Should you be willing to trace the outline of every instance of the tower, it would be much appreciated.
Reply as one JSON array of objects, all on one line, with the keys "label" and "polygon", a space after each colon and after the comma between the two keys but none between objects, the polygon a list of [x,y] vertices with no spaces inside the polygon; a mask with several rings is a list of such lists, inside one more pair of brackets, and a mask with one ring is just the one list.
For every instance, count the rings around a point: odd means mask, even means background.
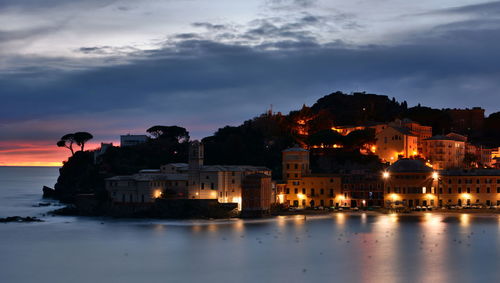
[{"label": "tower", "polygon": [[188,171],[188,194],[190,199],[197,199],[202,198],[200,190],[200,172],[202,168],[204,159],[204,148],[202,143],[196,140],[191,142],[189,146],[188,160],[189,164]]},{"label": "tower", "polygon": [[284,181],[291,180],[297,180],[301,179],[305,175],[310,174],[309,161],[309,151],[305,149],[297,147],[287,149],[282,152],[283,158],[282,163],[283,171],[283,175],[282,177]]},{"label": "tower", "polygon": [[198,169],[203,165],[204,157],[204,147],[202,143],[196,140],[190,143],[189,154],[189,169]]}]

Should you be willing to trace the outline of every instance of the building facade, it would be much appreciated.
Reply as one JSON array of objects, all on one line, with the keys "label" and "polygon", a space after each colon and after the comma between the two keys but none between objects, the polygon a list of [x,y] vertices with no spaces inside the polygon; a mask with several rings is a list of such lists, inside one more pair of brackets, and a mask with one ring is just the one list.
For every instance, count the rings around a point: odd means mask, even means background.
[{"label": "building facade", "polygon": [[273,203],[271,196],[273,195],[272,190],[272,184],[271,177],[267,175],[261,174],[252,174],[247,176],[243,179],[242,186],[242,215],[253,216],[259,216],[266,215],[270,213],[271,205]]},{"label": "building facade", "polygon": [[437,135],[425,140],[424,143],[424,155],[431,164],[434,169],[439,170],[462,167],[465,155],[465,142],[451,137],[441,135]]},{"label": "building facade", "polygon": [[428,206],[437,206],[436,190],[438,182],[438,175],[432,168],[425,165],[423,161],[410,159],[400,159],[390,166],[387,169],[382,175],[384,186],[384,207],[389,208],[405,207]]},{"label": "building facade", "polygon": [[404,128],[392,126],[388,126],[383,130],[376,135],[376,153],[382,161],[386,162],[393,163],[400,158],[407,158],[418,155],[418,137],[410,132],[410,131]]},{"label": "building facade", "polygon": [[277,190],[278,202],[293,207],[303,208],[310,207],[324,207],[343,206],[344,197],[341,193],[341,176],[333,174],[311,174],[309,160],[309,151],[302,148],[290,148],[282,151],[283,161],[283,171],[284,183],[277,186]]}]

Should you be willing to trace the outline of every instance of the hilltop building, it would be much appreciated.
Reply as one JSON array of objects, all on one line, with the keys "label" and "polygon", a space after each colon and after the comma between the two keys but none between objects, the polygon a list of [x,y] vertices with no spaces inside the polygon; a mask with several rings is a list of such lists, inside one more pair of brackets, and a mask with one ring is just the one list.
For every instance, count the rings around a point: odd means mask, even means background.
[{"label": "hilltop building", "polygon": [[465,141],[449,136],[437,135],[425,140],[424,143],[424,155],[429,162],[431,163],[433,168],[437,170],[455,168],[462,167],[465,155]]},{"label": "hilltop building", "polygon": [[376,153],[382,161],[393,163],[400,158],[407,158],[419,155],[418,154],[418,136],[414,135],[412,132],[405,128],[394,126],[388,126],[383,130],[376,135]]}]

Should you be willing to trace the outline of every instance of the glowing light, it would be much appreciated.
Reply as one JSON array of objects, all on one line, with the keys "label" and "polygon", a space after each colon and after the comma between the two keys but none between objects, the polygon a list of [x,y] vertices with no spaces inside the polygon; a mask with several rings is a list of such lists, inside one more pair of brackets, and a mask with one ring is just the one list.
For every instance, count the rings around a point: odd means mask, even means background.
[{"label": "glowing light", "polygon": [[436,180],[440,177],[439,176],[438,172],[433,172],[432,174],[432,178]]},{"label": "glowing light", "polygon": [[388,177],[390,176],[389,172],[385,171],[385,173],[384,171],[382,175],[384,179],[390,178]]},{"label": "glowing light", "polygon": [[301,193],[297,194],[297,196],[300,200],[301,199],[305,198],[305,195]]},{"label": "glowing light", "polygon": [[363,207],[364,206],[366,206],[366,200],[362,200]]},{"label": "glowing light", "polygon": [[371,146],[371,150],[374,154],[375,153],[377,148],[375,147],[377,146]]},{"label": "glowing light", "polygon": [[154,198],[160,198],[162,194],[162,191],[160,190],[155,190],[153,194]]},{"label": "glowing light", "polygon": [[418,153],[417,151],[413,151],[412,153],[414,156],[419,154]]}]

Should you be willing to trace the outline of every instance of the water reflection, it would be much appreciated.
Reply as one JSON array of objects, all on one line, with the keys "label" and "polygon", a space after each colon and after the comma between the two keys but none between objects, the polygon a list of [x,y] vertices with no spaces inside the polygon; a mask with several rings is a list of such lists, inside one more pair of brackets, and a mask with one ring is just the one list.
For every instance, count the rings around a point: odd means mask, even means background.
[{"label": "water reflection", "polygon": [[[320,217],[288,216],[257,220],[185,221],[160,221],[153,223],[110,222],[103,226],[90,221],[77,224],[59,225],[18,226],[19,230],[0,230],[2,236],[10,241],[0,242],[0,260],[4,265],[0,282],[22,282],[29,281],[23,272],[19,272],[19,265],[30,270],[30,276],[45,278],[54,264],[67,271],[59,274],[62,283],[76,277],[96,281],[115,274],[121,274],[120,282],[139,282],[147,278],[147,282],[232,282],[323,282],[472,282],[495,281],[498,275],[498,254],[500,250],[499,218],[428,213],[415,215],[381,215],[369,213],[349,214],[338,213]],[[66,250],[79,254],[78,263],[66,260],[72,257]],[[83,270],[102,270],[90,275]],[[50,261],[44,260],[50,253]],[[35,229],[28,234],[26,229]],[[107,263],[104,270],[101,262]],[[84,280],[72,279],[76,283]],[[101,258],[98,263],[93,258]],[[34,247],[38,252],[32,253]]]}]

